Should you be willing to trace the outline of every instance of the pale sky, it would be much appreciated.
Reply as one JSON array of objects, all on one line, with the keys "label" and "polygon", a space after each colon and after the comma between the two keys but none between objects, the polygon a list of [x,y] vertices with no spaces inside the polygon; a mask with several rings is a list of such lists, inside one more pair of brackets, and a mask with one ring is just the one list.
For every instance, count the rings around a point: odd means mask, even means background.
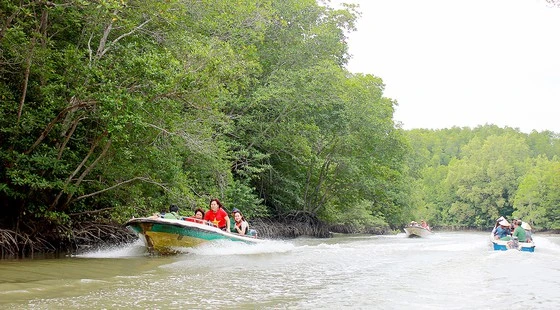
[{"label": "pale sky", "polygon": [[441,129],[454,126],[474,128],[479,125],[491,124],[516,128],[524,132],[550,130],[560,134],[560,8],[552,8],[542,0],[332,0],[333,5],[342,2],[359,4],[362,14],[357,25],[358,31],[350,34],[349,43],[350,52],[353,56],[347,68],[352,72],[372,74],[383,79],[385,86],[385,96],[398,101],[394,118],[404,129],[421,128]]}]

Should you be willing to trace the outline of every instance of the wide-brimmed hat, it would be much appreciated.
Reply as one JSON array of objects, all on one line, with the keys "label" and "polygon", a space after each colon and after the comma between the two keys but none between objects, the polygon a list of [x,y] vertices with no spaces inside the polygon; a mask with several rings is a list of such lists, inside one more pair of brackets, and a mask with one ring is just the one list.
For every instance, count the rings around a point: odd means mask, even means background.
[{"label": "wide-brimmed hat", "polygon": [[530,230],[533,228],[526,222],[522,222],[521,227],[526,230]]},{"label": "wide-brimmed hat", "polygon": [[506,220],[504,219],[502,220],[498,223],[502,226],[511,226],[509,222]]}]

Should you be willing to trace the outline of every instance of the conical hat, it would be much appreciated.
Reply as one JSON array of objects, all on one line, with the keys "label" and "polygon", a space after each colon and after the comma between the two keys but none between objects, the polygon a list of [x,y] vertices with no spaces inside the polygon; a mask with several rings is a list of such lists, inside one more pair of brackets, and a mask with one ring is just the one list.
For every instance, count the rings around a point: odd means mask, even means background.
[{"label": "conical hat", "polygon": [[530,230],[533,228],[526,222],[522,222],[522,223],[521,227],[526,230]]},{"label": "conical hat", "polygon": [[505,226],[511,226],[509,222],[507,220],[503,219],[503,220],[499,222],[500,225]]}]

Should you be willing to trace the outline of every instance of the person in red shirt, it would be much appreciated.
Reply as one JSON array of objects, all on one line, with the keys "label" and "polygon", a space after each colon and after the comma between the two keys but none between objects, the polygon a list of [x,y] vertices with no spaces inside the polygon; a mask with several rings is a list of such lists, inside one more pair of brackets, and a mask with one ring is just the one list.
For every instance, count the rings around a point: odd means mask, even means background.
[{"label": "person in red shirt", "polygon": [[210,209],[205,213],[204,220],[212,222],[216,226],[221,229],[228,232],[230,231],[230,220],[227,212],[223,209],[223,205],[221,203],[218,199],[215,198],[210,201]]},{"label": "person in red shirt", "polygon": [[201,208],[197,208],[194,213],[194,216],[189,217],[185,218],[185,220],[202,224],[204,223],[204,221],[203,219],[205,214],[203,210]]}]

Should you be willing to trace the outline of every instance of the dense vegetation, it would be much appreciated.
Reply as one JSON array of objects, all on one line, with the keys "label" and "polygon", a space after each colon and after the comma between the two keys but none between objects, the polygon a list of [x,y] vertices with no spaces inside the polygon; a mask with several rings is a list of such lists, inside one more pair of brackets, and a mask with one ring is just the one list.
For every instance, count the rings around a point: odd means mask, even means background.
[{"label": "dense vegetation", "polygon": [[411,165],[418,174],[415,183],[416,202],[418,206],[415,213],[421,217],[429,219],[433,224],[463,228],[488,228],[499,215],[518,218],[528,222],[540,230],[560,230],[560,135],[551,131],[538,132],[534,131],[529,134],[522,133],[515,129],[486,125],[474,129],[464,128],[455,128],[443,130],[410,130],[407,134],[414,150]]},{"label": "dense vegetation", "polygon": [[0,173],[1,227],[30,235],[55,231],[63,235],[71,233],[62,228],[77,222],[110,219],[120,223],[132,216],[146,215],[176,202],[184,211],[207,205],[210,197],[218,197],[228,206],[238,206],[249,217],[275,217],[298,212],[322,217],[330,222],[400,222],[407,195],[402,192],[406,150],[403,134],[392,122],[394,102],[384,97],[382,80],[372,75],[350,74],[344,67],[348,57],[344,34],[353,28],[357,14],[352,7],[336,10],[318,4],[313,0],[207,0],[133,1],[113,0],[85,1],[81,0],[45,1],[1,1],[2,21],[0,36],[0,87],[1,169]]},{"label": "dense vegetation", "polygon": [[248,218],[317,217],[337,230],[350,232],[397,228],[414,217],[424,217],[434,224],[467,227],[487,227],[498,214],[521,216],[541,228],[559,228],[559,137],[549,132],[526,135],[507,128],[454,129],[442,131],[404,131],[392,121],[396,102],[383,96],[383,80],[372,75],[352,74],[344,67],[349,56],[345,39],[359,14],[352,5],[336,10],[309,0],[173,0],[163,1],[141,0],[0,1],[0,240],[33,248],[33,244],[55,244],[67,239],[75,243],[77,230],[92,236],[91,228],[84,230],[83,223],[123,223],[126,219],[165,209],[171,202],[181,205],[184,215],[197,207],[206,207],[210,197],[218,197],[228,206],[241,208]]}]

